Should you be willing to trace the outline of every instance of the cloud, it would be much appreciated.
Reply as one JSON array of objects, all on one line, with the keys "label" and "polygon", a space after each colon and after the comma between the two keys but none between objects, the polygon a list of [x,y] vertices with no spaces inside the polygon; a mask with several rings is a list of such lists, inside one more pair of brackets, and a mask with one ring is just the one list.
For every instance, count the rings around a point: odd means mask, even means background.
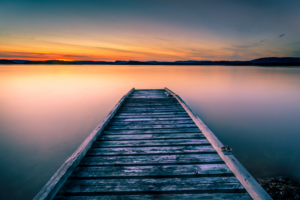
[{"label": "cloud", "polygon": [[243,45],[231,45],[236,49],[246,49],[258,46],[260,46],[258,45],[266,41],[268,39],[264,39],[260,41],[253,44]]},{"label": "cloud", "polygon": [[287,34],[282,34],[278,36],[280,38],[286,35]]},{"label": "cloud", "polygon": [[261,40],[261,41],[254,44],[254,46],[255,46],[267,40],[268,39],[263,39],[265,40]]}]

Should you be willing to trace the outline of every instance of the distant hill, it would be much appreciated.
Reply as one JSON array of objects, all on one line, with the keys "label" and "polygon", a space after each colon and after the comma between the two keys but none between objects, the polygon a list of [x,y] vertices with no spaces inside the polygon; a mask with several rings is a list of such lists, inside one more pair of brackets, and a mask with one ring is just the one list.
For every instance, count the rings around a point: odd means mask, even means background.
[{"label": "distant hill", "polygon": [[0,64],[16,64],[16,63],[10,60],[4,59],[0,59]]},{"label": "distant hill", "polygon": [[129,60],[130,61],[124,61],[118,60],[114,62],[98,61],[74,61],[52,60],[41,61],[19,60],[10,60],[4,59],[0,60],[0,64],[38,64],[61,65],[99,65],[221,65],[250,66],[300,66],[300,58],[296,57],[268,57],[264,58],[260,58],[249,61],[206,61],[202,60],[198,61],[197,60],[177,61],[173,62],[159,61],[147,61],[145,62]]},{"label": "distant hill", "polygon": [[268,57],[266,58],[262,58],[256,59],[251,61],[252,64],[267,65],[290,65],[294,66],[295,65],[299,65],[300,61],[300,58],[294,57]]},{"label": "distant hill", "polygon": [[60,64],[58,65],[65,64],[78,64],[76,63],[71,61],[55,60],[48,60],[44,61],[26,61],[22,64],[52,64],[56,65]]}]

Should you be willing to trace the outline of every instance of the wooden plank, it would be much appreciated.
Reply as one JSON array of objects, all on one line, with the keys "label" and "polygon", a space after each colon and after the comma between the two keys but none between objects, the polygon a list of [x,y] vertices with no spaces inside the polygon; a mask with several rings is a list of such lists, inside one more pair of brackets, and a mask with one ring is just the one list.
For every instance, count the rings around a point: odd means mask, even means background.
[{"label": "wooden plank", "polygon": [[218,139],[211,131],[202,121],[199,117],[197,117],[182,99],[177,95],[173,92],[167,88],[165,89],[174,96],[187,112],[197,125],[218,153],[238,179],[253,199],[270,200],[272,199],[268,194],[257,182],[251,175],[239,162],[232,154],[227,152],[226,155],[220,148],[224,146]]},{"label": "wooden plank", "polygon": [[90,157],[86,157],[81,161],[80,166],[103,166],[128,165],[132,166],[137,165],[151,165],[182,164],[196,164],[203,163],[207,164],[214,163],[222,163],[223,161],[218,154],[184,154],[182,155],[151,155],[119,156],[108,156],[100,157],[94,156]]},{"label": "wooden plank", "polygon": [[168,103],[124,103],[122,107],[123,108],[133,108],[148,107],[154,107],[158,108],[163,107],[181,107],[179,108],[183,107],[178,103],[172,103],[171,105]]},{"label": "wooden plank", "polygon": [[98,140],[142,140],[163,139],[176,139],[183,138],[181,139],[194,138],[202,138],[205,136],[201,133],[176,133],[174,134],[148,134],[136,135],[138,134],[132,135],[103,135],[98,138]]},{"label": "wooden plank", "polygon": [[139,118],[143,117],[143,118],[147,117],[151,117],[166,118],[174,118],[183,117],[187,117],[190,115],[186,114],[181,114],[167,115],[169,114],[161,115],[156,115],[146,114],[148,115],[138,116],[117,116],[113,117],[116,119],[119,118]]},{"label": "wooden plank", "polygon": [[166,121],[183,120],[190,120],[192,119],[188,116],[189,117],[175,117],[159,118],[161,117],[157,118],[152,117],[134,118],[117,118],[113,119],[114,122],[119,121],[127,122],[142,121]]},{"label": "wooden plank", "polygon": [[194,124],[194,121],[192,120],[174,120],[166,121],[168,120],[160,121],[134,121],[130,122],[122,121],[116,121],[112,119],[110,123],[108,124],[111,126],[118,126],[135,125],[143,125],[141,124],[148,125],[160,125],[177,124]]},{"label": "wooden plank", "polygon": [[[145,105],[141,104],[131,104],[132,106],[123,105],[120,109],[121,110],[138,110],[151,109],[155,109],[159,110],[164,109],[174,109],[172,108],[179,109],[177,108],[182,109],[184,108],[180,105],[176,106],[178,105],[155,105],[147,104]],[[137,105],[138,105],[140,106],[138,107]]]},{"label": "wooden plank", "polygon": [[230,176],[232,173],[226,164],[205,164],[199,165],[167,165],[151,166],[153,165],[147,166],[118,166],[96,167],[77,167],[74,171],[70,177],[75,178],[88,178],[92,177],[96,178],[111,177],[109,178],[118,177],[154,176],[183,176],[181,175],[190,176],[198,176],[221,175],[225,175]]},{"label": "wooden plank", "polygon": [[121,99],[115,106],[112,110],[104,119],[93,131],[84,141],[74,153],[67,160],[58,170],[51,178],[35,197],[34,200],[44,200],[53,199],[56,194],[60,189],[70,175],[74,169],[82,159],[90,148],[96,139],[104,129],[114,115],[127,97],[134,91],[134,87],[125,95],[121,98]]},{"label": "wooden plank", "polygon": [[144,146],[165,146],[170,145],[170,146],[174,145],[178,146],[183,145],[206,145],[210,144],[207,139],[201,139],[203,138],[199,139],[172,139],[152,140],[138,140],[118,141],[95,141],[93,145],[93,148],[110,147],[125,147]]},{"label": "wooden plank", "polygon": [[150,107],[152,106],[149,106],[145,107],[134,107],[120,108],[120,111],[125,112],[123,111],[130,112],[137,112],[137,111],[141,112],[145,111],[149,111],[153,112],[154,111],[158,112],[165,111],[182,111],[186,112],[185,111],[182,107],[162,107],[164,106],[158,107],[154,106]]},{"label": "wooden plank", "polygon": [[139,93],[141,94],[136,93],[135,94],[131,94],[130,97],[136,96],[141,97],[139,96],[144,96],[148,97],[149,96],[153,96],[153,98],[161,97],[168,98],[168,96],[164,93]]},{"label": "wooden plank", "polygon": [[153,95],[149,96],[151,95],[148,96],[144,95],[146,96],[135,95],[133,96],[127,97],[130,99],[128,100],[133,99],[150,99],[148,98],[153,99],[161,99],[159,98],[164,99],[168,99],[173,97],[169,97],[166,95],[164,96],[160,95],[162,96],[158,95],[153,96],[155,95]]},{"label": "wooden plank", "polygon": [[185,190],[193,191],[197,191],[202,190],[206,191],[231,190],[240,190],[244,189],[238,180],[234,177],[202,177],[198,178],[179,178],[145,179],[107,179],[85,180],[67,180],[66,184],[63,187],[61,193],[84,193],[95,192],[99,193],[112,192],[127,192],[150,191],[187,191]]},{"label": "wooden plank", "polygon": [[148,99],[142,98],[127,98],[126,102],[134,102],[149,103],[160,103],[165,102],[163,103],[170,102],[177,102],[176,99],[177,98],[146,98]]},{"label": "wooden plank", "polygon": [[131,130],[107,130],[103,131],[103,134],[144,134],[161,133],[193,133],[200,132],[199,128],[178,128],[176,129],[149,129]]},{"label": "wooden plank", "polygon": [[252,200],[252,198],[246,193],[218,193],[212,194],[205,193],[201,194],[165,194],[139,195],[114,195],[92,196],[61,196],[55,197],[55,200],[151,200],[155,199],[162,200],[172,200],[176,199],[181,200],[205,200],[209,199],[218,200]]},{"label": "wooden plank", "polygon": [[162,147],[139,147],[119,148],[92,148],[88,151],[87,155],[92,156],[99,156],[118,155],[136,155],[145,154],[149,155],[158,154],[179,154],[200,153],[214,153],[216,152],[214,148],[210,145],[206,145],[208,146],[182,146]]},{"label": "wooden plank", "polygon": [[195,124],[176,124],[158,125],[150,125],[138,124],[134,124],[136,125],[132,125],[114,126],[107,126],[106,130],[114,130],[129,129],[133,129],[131,130],[138,129],[156,129],[161,128],[159,129],[168,128],[197,128],[197,125]]},{"label": "wooden plank", "polygon": [[135,111],[127,112],[123,112],[121,111],[116,114],[116,116],[129,116],[127,117],[136,116],[145,116],[156,115],[154,116],[159,115],[179,115],[177,114],[181,115],[182,114],[187,115],[185,111],[179,110],[175,111],[177,110],[171,111],[173,110],[169,110],[167,111],[159,111],[143,112],[145,111],[139,112],[140,111],[134,112]]},{"label": "wooden plank", "polygon": [[176,107],[170,108],[163,108],[159,109],[155,107],[148,107],[146,108],[142,108],[138,109],[140,108],[130,109],[131,108],[127,109],[120,109],[119,112],[129,112],[133,113],[138,112],[171,112],[178,111],[185,112],[185,111],[182,107],[180,108],[181,107],[174,108]]}]

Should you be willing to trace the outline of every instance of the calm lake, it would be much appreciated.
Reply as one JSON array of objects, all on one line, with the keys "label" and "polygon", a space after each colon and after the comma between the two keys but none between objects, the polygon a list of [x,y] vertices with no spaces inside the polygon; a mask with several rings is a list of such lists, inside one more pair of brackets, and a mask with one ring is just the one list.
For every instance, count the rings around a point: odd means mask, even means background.
[{"label": "calm lake", "polygon": [[300,180],[300,68],[294,67],[259,67],[237,66],[117,66],[93,65],[67,66],[53,65],[48,66],[38,65],[34,66],[26,65],[0,65],[0,199],[32,199],[64,162],[77,148],[95,127],[99,124],[124,94],[134,87],[138,89],[151,89],[168,87],[180,96],[206,124],[222,142],[233,148],[233,153],[255,178],[285,175]]}]

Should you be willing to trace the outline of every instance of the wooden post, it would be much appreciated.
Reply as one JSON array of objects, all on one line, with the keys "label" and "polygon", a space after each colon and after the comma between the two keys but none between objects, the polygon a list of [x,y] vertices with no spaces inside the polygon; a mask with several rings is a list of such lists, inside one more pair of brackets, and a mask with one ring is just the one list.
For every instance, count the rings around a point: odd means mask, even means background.
[{"label": "wooden post", "polygon": [[251,197],[255,200],[272,200],[272,199],[269,195],[257,182],[251,175],[241,164],[230,152],[226,152],[226,156],[224,153],[221,149],[224,146],[212,132],[203,122],[198,116],[196,116],[183,100],[176,94],[167,88],[165,88],[165,90],[174,96],[183,107],[199,128],[214,148],[230,169],[236,177],[244,187]]},{"label": "wooden post", "polygon": [[80,162],[92,145],[97,138],[101,133],[122,104],[127,97],[136,89],[132,88],[126,95],[124,95],[111,111],[104,119],[92,132],[84,141],[79,147],[66,161],[58,170],[36,196],[33,200],[50,200],[54,198],[57,193],[66,181],[71,174],[75,168]]}]

